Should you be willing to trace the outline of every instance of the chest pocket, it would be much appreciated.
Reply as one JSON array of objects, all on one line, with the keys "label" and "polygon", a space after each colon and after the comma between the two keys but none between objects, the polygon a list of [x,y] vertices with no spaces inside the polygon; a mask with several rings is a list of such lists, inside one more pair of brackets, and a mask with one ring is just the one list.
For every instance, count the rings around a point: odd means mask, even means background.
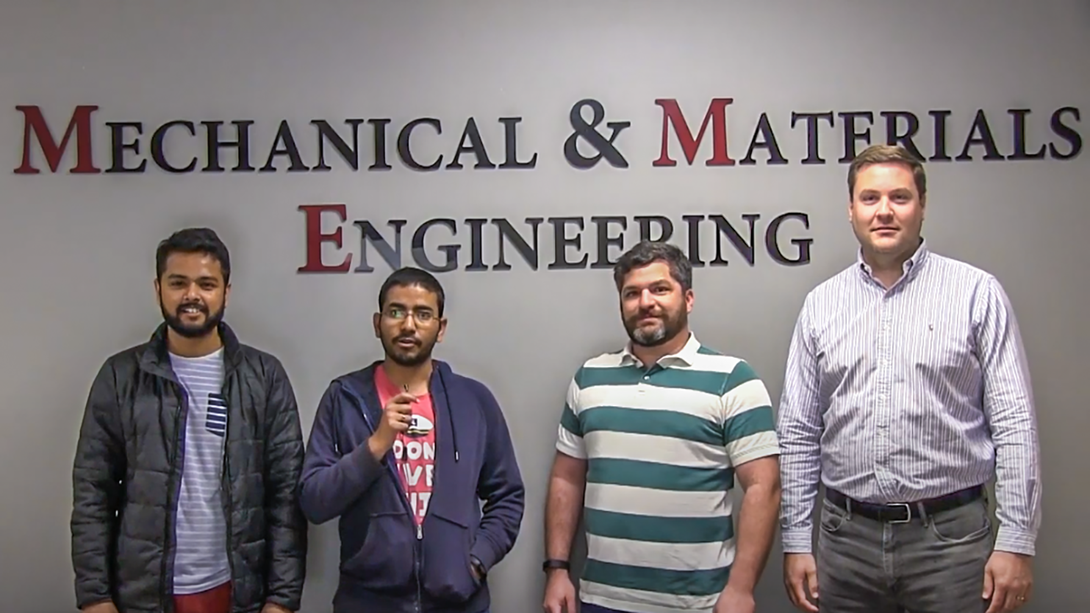
[{"label": "chest pocket", "polygon": [[222,438],[226,435],[228,415],[227,404],[226,398],[221,393],[212,393],[207,396],[206,403],[205,428],[209,433]]},{"label": "chest pocket", "polygon": [[972,324],[967,310],[965,315],[937,317],[922,313],[906,317],[896,336],[894,351],[902,366],[910,370],[911,374],[927,381],[963,385],[971,377],[979,372],[979,361],[975,351]]}]

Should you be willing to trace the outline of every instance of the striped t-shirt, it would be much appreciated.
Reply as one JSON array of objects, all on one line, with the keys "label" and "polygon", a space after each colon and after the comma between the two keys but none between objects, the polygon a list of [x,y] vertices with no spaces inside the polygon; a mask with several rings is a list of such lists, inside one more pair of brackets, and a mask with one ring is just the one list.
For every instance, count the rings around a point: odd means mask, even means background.
[{"label": "striped t-shirt", "polygon": [[227,556],[226,525],[220,492],[227,419],[226,401],[221,394],[224,372],[222,349],[212,354],[197,358],[170,355],[173,370],[184,388],[188,403],[185,430],[184,462],[175,531],[177,544],[173,581],[174,593],[179,595],[197,593],[215,587],[231,579]]},{"label": "striped t-shirt", "polygon": [[716,353],[691,336],[682,350],[645,369],[629,350],[603,354],[584,363],[571,381],[559,429],[557,449],[566,455],[588,460],[584,508],[588,553],[580,585],[581,600],[607,608],[636,613],[668,613],[712,610],[727,581],[735,553],[731,490],[734,484],[734,466],[779,452],[770,397],[764,385],[746,361]]}]

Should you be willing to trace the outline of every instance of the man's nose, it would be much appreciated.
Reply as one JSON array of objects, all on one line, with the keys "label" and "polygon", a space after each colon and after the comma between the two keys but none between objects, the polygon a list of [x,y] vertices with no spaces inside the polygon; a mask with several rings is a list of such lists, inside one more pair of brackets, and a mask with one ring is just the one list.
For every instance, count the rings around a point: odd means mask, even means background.
[{"label": "man's nose", "polygon": [[650,290],[643,290],[640,294],[639,304],[641,308],[649,307],[654,305],[653,295]]}]

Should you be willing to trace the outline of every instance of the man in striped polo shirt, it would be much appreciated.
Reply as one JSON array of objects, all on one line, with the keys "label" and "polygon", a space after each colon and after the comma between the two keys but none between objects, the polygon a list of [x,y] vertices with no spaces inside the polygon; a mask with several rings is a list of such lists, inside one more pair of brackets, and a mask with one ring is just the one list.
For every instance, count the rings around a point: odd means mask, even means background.
[{"label": "man in striped polo shirt", "polygon": [[[689,330],[688,315],[693,306],[692,265],[678,247],[659,242],[643,241],[621,257],[614,270],[623,322],[632,342],[624,349],[587,360],[570,383],[560,425],[546,508],[546,588],[544,606],[548,613],[576,613],[575,590],[569,575],[569,553],[581,509],[586,525],[588,554],[580,583],[581,613],[674,613],[678,611],[714,611],[718,613],[751,613],[755,607],[753,591],[768,558],[779,510],[779,451],[769,393],[746,361],[719,353],[701,344]],[[736,477],[745,491],[736,532],[731,494]]]}]

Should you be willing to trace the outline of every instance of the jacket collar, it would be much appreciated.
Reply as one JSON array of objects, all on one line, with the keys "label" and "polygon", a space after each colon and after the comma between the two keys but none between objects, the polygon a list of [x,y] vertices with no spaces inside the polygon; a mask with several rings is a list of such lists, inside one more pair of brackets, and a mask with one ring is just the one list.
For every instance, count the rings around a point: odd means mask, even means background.
[{"label": "jacket collar", "polygon": [[[369,404],[376,404],[379,414],[382,410],[381,405],[377,404],[377,392],[374,382],[375,369],[384,363],[382,359],[374,361],[361,369],[349,374],[346,378],[358,393],[366,397]],[[432,371],[429,382],[429,389],[433,396],[450,382],[450,378],[453,372],[448,363],[432,358]]]},{"label": "jacket collar", "polygon": [[[140,364],[141,368],[151,373],[173,378],[173,372],[170,362],[167,347],[167,324],[164,322],[159,325],[152,334],[140,358]],[[231,328],[222,321],[217,329],[224,346],[224,364],[225,372],[229,372],[235,368],[241,360],[240,345],[238,338]]]},{"label": "jacket collar", "polygon": [[[448,426],[437,430],[437,453],[444,454],[448,451],[452,452],[454,462],[459,461],[459,438],[452,408],[454,401],[450,395],[457,392],[450,388],[456,384],[452,376],[454,372],[448,363],[434,358],[429,385],[436,421],[444,420]],[[373,429],[382,417],[383,409],[374,380],[375,369],[382,364],[382,360],[376,360],[367,366],[348,375],[343,380],[350,392],[362,402],[362,408]],[[392,465],[393,457],[392,452],[388,456]]]}]

